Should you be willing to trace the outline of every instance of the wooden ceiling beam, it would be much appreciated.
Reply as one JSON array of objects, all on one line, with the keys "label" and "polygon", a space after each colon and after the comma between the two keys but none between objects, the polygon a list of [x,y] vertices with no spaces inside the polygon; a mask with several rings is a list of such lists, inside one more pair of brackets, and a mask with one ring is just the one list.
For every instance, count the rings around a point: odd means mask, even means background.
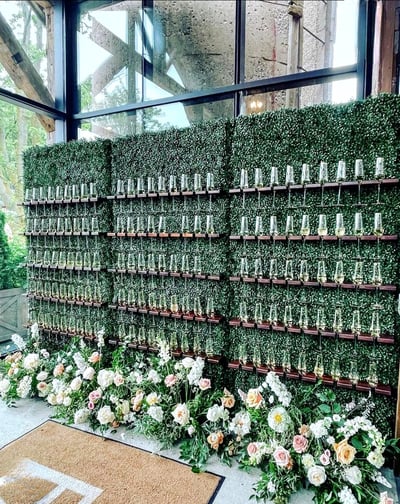
[{"label": "wooden ceiling beam", "polygon": [[[0,12],[0,61],[17,88],[23,91],[28,98],[50,106],[54,107],[54,101],[49,91],[21,45],[14,35],[9,25]],[[52,132],[55,128],[55,124],[53,119],[46,116],[39,115],[39,120],[47,132]]]}]

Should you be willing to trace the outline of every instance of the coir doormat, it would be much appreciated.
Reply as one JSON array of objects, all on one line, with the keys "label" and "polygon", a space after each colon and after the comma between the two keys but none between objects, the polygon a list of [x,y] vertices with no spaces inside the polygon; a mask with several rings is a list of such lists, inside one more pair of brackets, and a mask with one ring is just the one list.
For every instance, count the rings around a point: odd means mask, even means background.
[{"label": "coir doormat", "polygon": [[184,464],[111,440],[50,421],[48,421],[0,450],[0,503],[11,504],[134,504],[211,504],[222,482],[222,477],[209,473],[195,474]]}]

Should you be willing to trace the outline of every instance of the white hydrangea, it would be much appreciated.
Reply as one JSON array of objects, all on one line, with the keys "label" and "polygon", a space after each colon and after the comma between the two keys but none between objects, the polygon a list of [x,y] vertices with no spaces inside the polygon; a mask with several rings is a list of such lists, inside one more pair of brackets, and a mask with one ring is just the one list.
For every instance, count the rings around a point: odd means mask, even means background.
[{"label": "white hydrangea", "polygon": [[358,504],[358,502],[354,495],[349,487],[345,486],[338,494],[340,504]]},{"label": "white hydrangea", "polygon": [[23,368],[29,371],[32,371],[37,369],[40,363],[40,359],[39,354],[35,353],[31,353],[27,355],[26,355],[23,361]]},{"label": "white hydrangea", "polygon": [[362,475],[361,471],[358,466],[354,465],[349,467],[344,468],[344,479],[353,485],[358,485],[361,483],[362,479]]},{"label": "white hydrangea", "polygon": [[201,357],[197,357],[187,377],[188,381],[190,385],[197,385],[199,380],[202,376],[205,362],[204,361]]},{"label": "white hydrangea", "polygon": [[6,378],[3,378],[0,382],[0,395],[1,397],[5,397],[11,386],[11,385],[10,381]]},{"label": "white hydrangea", "polygon": [[22,352],[26,347],[26,343],[24,339],[18,334],[13,334],[11,337],[11,339],[15,346],[17,346]]},{"label": "white hydrangea", "polygon": [[25,375],[20,382],[17,387],[17,395],[21,398],[27,398],[31,390],[32,381],[32,377],[28,375]]},{"label": "white hydrangea", "polygon": [[232,420],[229,425],[229,430],[238,436],[242,437],[250,432],[251,423],[251,419],[249,413],[242,411],[237,413]]},{"label": "white hydrangea", "polygon": [[157,371],[153,369],[151,369],[148,374],[148,380],[155,384],[157,384],[161,382],[161,378]]},{"label": "white hydrangea", "polygon": [[382,467],[385,461],[385,460],[381,452],[377,450],[373,450],[368,454],[367,459],[369,463],[378,469]]},{"label": "white hydrangea", "polygon": [[331,419],[327,416],[326,418],[319,420],[316,422],[310,424],[310,429],[312,433],[316,439],[320,439],[320,438],[328,435],[328,430],[326,430],[330,427],[331,423]]},{"label": "white hydrangea", "polygon": [[89,409],[85,408],[82,408],[82,409],[77,410],[74,415],[74,424],[77,424],[75,425],[86,423],[89,417],[90,413]]},{"label": "white hydrangea", "polygon": [[162,408],[159,406],[150,406],[147,412],[148,412],[149,416],[151,417],[158,422],[162,422],[164,413],[163,412]]}]

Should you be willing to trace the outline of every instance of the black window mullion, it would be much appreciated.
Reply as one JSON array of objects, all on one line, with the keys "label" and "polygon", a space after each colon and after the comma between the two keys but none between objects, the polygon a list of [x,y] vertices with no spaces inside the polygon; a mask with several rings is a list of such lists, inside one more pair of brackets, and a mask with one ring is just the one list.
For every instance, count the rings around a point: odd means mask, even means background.
[{"label": "black window mullion", "polygon": [[[244,82],[245,76],[245,39],[246,17],[246,0],[236,0],[235,31],[235,85]],[[235,117],[240,116],[241,100],[241,93],[236,93],[234,100],[234,113]]]}]

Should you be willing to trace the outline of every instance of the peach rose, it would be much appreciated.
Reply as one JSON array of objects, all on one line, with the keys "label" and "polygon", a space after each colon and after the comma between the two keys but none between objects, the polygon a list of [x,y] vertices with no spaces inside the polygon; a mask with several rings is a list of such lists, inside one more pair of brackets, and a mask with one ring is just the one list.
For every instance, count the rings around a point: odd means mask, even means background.
[{"label": "peach rose", "polygon": [[280,446],[278,446],[273,453],[273,457],[277,466],[286,468],[290,469],[291,468],[293,464],[289,451],[284,448]]},{"label": "peach rose", "polygon": [[88,359],[89,362],[93,364],[99,362],[101,357],[98,351],[95,352],[94,351]]},{"label": "peach rose", "polygon": [[351,464],[355,457],[356,450],[353,446],[349,445],[347,439],[345,439],[340,442],[332,444],[335,451],[337,460],[339,463],[349,465],[347,464]]},{"label": "peach rose", "polygon": [[303,436],[308,437],[310,433],[310,429],[308,425],[304,424],[302,424],[299,429],[299,434]]},{"label": "peach rose", "polygon": [[293,439],[293,447],[297,454],[298,453],[304,453],[306,450],[308,446],[308,441],[306,437],[301,435],[295,435]]},{"label": "peach rose", "polygon": [[230,393],[225,387],[224,391],[224,395],[221,399],[222,405],[225,407],[223,408],[232,409],[235,404],[235,399],[232,393]]},{"label": "peach rose", "polygon": [[207,438],[207,441],[210,445],[212,449],[217,450],[218,450],[219,446],[223,443],[224,437],[222,432],[220,431],[219,431],[215,433],[211,433]]},{"label": "peach rose", "polygon": [[62,375],[64,372],[64,365],[61,363],[60,363],[56,365],[53,371],[54,378],[55,377]]},{"label": "peach rose", "polygon": [[246,402],[248,406],[254,408],[258,408],[260,407],[263,400],[263,398],[259,390],[257,389],[249,389],[246,396]]}]

